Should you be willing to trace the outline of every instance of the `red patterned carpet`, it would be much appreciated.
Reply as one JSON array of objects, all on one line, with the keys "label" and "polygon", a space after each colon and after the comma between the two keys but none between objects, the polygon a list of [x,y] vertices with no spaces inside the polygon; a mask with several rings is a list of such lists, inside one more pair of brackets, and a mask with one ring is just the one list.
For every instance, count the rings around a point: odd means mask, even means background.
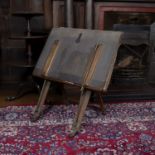
[{"label": "red patterned carpet", "polygon": [[155,102],[145,102],[137,103],[131,103],[109,104],[111,103],[105,105],[106,110],[104,115],[100,112],[98,108],[88,107],[85,117],[83,121],[81,133],[73,138],[68,138],[68,133],[71,126],[72,120],[77,107],[76,105],[66,105],[53,106],[51,110],[42,118],[36,123],[30,123],[29,118],[34,107],[28,106],[17,106],[4,108],[0,109],[0,154],[17,155],[151,155],[155,155]]}]

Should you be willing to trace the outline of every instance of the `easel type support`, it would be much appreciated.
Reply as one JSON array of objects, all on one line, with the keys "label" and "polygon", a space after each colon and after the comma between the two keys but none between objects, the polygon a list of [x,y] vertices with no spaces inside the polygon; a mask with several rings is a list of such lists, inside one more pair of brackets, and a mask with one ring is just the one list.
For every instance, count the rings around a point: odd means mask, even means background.
[{"label": "easel type support", "polygon": [[84,90],[81,94],[79,105],[77,114],[76,115],[75,119],[72,126],[72,130],[70,134],[71,138],[73,136],[79,131],[82,120],[83,117],[87,106],[91,95],[91,91],[87,90]]},{"label": "easel type support", "polygon": [[[68,136],[72,137],[74,136],[79,132],[83,117],[90,99],[92,92],[89,90],[83,90],[81,93],[78,109],[78,110],[73,123],[70,135]],[[45,80],[43,85],[41,93],[36,107],[31,118],[31,121],[34,122],[38,120],[42,114],[43,109],[42,111],[43,104],[44,104],[50,87],[51,83],[50,81]],[[103,109],[103,101],[101,93],[97,95],[99,95],[100,102],[98,103],[100,103],[100,107],[103,112],[104,107]]]},{"label": "easel type support", "polygon": [[[100,102],[100,106],[103,112],[104,108],[103,106],[102,93],[106,91],[109,84],[112,72],[116,58],[117,54],[117,50],[119,47],[120,38],[122,34],[121,32],[117,32],[92,30],[85,29],[63,28],[57,28],[53,29],[42,53],[39,59],[33,72],[33,75],[41,78],[45,79],[38,103],[35,109],[34,113],[32,117],[32,121],[36,121],[43,113],[42,106],[44,104],[50,87],[51,81],[56,81],[65,84],[78,85],[81,89],[81,95],[78,110],[73,124],[72,129],[70,136],[73,136],[79,131],[82,120],[83,117],[90,98],[93,91],[98,92],[98,97],[101,101]],[[83,62],[79,61],[84,58]]]},{"label": "easel type support", "polygon": [[42,111],[42,109],[41,109],[43,105],[45,102],[48,92],[49,88],[50,88],[51,82],[46,80],[45,80],[41,91],[37,105],[31,118],[32,123],[33,122],[38,120],[41,115]]}]

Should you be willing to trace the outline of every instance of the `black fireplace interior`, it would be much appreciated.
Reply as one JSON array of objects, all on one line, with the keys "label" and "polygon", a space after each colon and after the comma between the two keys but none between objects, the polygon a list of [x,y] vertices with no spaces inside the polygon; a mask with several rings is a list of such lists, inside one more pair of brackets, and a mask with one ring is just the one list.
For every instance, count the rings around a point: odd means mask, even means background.
[{"label": "black fireplace interior", "polygon": [[113,22],[110,20],[105,27],[108,29],[107,26],[111,29],[116,31],[120,31],[124,32],[123,37],[122,35],[121,45],[119,49],[113,73],[112,80],[108,95],[106,95],[110,97],[108,99],[116,100],[127,99],[145,99],[150,98],[154,99],[155,81],[152,80],[154,75],[150,72],[155,69],[154,66],[150,65],[154,61],[151,56],[154,55],[154,50],[152,50],[152,46],[150,39],[150,34],[153,33],[151,29],[151,25],[153,24],[154,18],[153,14],[131,13],[126,14],[119,13],[114,15],[113,13],[107,13],[106,18],[107,22],[111,15],[114,19]]},{"label": "black fireplace interior", "polygon": [[117,58],[114,70],[113,79],[114,82],[117,83],[124,83],[126,84],[131,82],[135,84],[139,84],[144,83],[147,81],[147,73],[149,65],[149,40],[150,26],[146,26],[140,25],[142,26],[136,25],[126,25],[121,24],[119,25],[114,25],[114,30],[123,31],[124,33],[123,37],[122,38],[121,45],[119,49]]}]

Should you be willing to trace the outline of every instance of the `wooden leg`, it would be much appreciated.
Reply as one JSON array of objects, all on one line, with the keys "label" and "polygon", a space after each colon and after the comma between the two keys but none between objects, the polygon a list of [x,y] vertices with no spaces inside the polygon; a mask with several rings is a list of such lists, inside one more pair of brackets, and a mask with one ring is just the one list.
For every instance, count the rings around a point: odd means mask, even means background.
[{"label": "wooden leg", "polygon": [[83,116],[84,116],[84,113],[88,104],[91,94],[91,91],[87,90],[85,91],[81,94],[80,101],[77,114],[76,115],[74,122],[72,126],[72,130],[70,136],[71,137],[72,137],[79,131]]},{"label": "wooden leg", "polygon": [[99,103],[102,113],[104,112],[104,105],[103,98],[101,97],[103,97],[101,93],[97,94],[99,95],[99,99],[100,99]]},{"label": "wooden leg", "polygon": [[41,93],[39,97],[39,99],[37,105],[31,118],[31,121],[35,121],[39,119],[38,118],[40,117],[41,112],[41,108],[42,106],[45,102],[48,91],[51,83],[50,81],[45,80],[42,88]]}]

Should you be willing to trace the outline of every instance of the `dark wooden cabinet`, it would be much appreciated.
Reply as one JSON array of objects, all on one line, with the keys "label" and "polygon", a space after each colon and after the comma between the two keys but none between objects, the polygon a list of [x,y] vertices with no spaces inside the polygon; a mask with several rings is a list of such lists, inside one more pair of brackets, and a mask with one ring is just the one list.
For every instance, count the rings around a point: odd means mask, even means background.
[{"label": "dark wooden cabinet", "polygon": [[[64,27],[66,26],[65,13],[65,6],[64,1],[60,1],[60,0],[58,1],[53,1],[53,27]],[[85,26],[85,3],[83,2],[74,2],[74,11],[73,9],[74,15],[74,27],[79,28],[84,28]]]},{"label": "dark wooden cabinet", "polygon": [[23,12],[28,10],[30,11],[39,12],[43,12],[43,6],[42,8],[43,4],[43,0],[10,0],[10,10],[11,8],[10,12],[19,12],[23,11]]},{"label": "dark wooden cabinet", "polygon": [[[26,0],[20,1],[22,0],[1,0],[0,3],[0,55],[0,87],[3,86],[10,86],[16,84],[21,81],[22,78],[25,74],[25,69],[17,68],[11,65],[10,64],[11,61],[17,63],[23,61],[27,55],[25,51],[26,49],[26,45],[24,40],[20,40],[17,38],[11,39],[11,36],[24,36],[26,33],[27,26],[26,21],[24,18],[17,16],[12,16],[12,13],[17,12],[22,12],[26,10],[30,6],[31,6],[29,10],[30,11],[35,11],[39,13],[43,13],[42,4],[42,0],[33,0],[29,1],[30,3]],[[33,17],[30,24],[32,25],[32,29],[31,30],[35,33],[40,33],[44,32],[43,23],[43,17],[39,16],[40,17]],[[34,51],[38,51],[38,50],[37,46],[35,49],[37,49]]]}]

